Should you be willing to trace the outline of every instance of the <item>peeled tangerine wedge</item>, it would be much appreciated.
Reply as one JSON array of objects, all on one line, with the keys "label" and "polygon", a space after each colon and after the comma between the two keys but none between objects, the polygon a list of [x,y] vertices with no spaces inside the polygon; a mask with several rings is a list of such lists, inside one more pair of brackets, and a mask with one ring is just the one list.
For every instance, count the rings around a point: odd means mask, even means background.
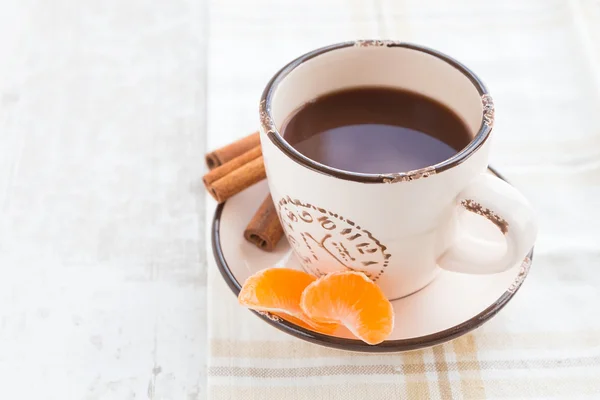
[{"label": "peeled tangerine wedge", "polygon": [[373,345],[383,342],[392,332],[394,324],[394,312],[391,304],[379,287],[361,272],[347,272],[331,273],[309,284],[304,291],[301,297],[300,305],[305,314],[312,320],[322,323],[339,323],[344,325],[357,337],[367,343]]},{"label": "peeled tangerine wedge", "polygon": [[337,329],[338,324],[314,322],[304,314],[300,306],[300,299],[305,288],[316,280],[314,276],[302,271],[284,268],[270,268],[258,272],[247,279],[238,296],[238,300],[241,305],[259,311],[269,312],[300,326],[322,333],[329,334]]}]

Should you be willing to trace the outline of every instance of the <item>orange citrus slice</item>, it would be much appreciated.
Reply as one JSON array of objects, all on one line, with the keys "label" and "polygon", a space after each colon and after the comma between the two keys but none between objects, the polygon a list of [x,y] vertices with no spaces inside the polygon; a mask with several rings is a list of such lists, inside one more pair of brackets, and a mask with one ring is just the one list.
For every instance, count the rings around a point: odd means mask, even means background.
[{"label": "orange citrus slice", "polygon": [[305,314],[313,321],[321,323],[339,323],[344,325],[357,337],[367,343],[374,345],[382,342],[392,333],[394,322],[394,314],[392,306],[379,287],[362,273],[353,271],[332,273],[309,284],[303,292],[301,298],[300,305]]},{"label": "orange citrus slice", "polygon": [[305,329],[310,330],[328,335],[332,335],[338,328],[340,324],[334,323],[319,323],[312,321],[309,323],[285,313],[272,313],[275,315],[293,324],[301,327]]},{"label": "orange citrus slice", "polygon": [[284,268],[267,268],[249,277],[245,282],[238,296],[238,300],[241,305],[259,311],[272,313],[288,321],[309,329],[324,333],[331,333],[337,328],[337,324],[321,323],[315,322],[306,316],[300,306],[300,300],[302,293],[307,286],[316,280],[314,276],[299,270]]}]

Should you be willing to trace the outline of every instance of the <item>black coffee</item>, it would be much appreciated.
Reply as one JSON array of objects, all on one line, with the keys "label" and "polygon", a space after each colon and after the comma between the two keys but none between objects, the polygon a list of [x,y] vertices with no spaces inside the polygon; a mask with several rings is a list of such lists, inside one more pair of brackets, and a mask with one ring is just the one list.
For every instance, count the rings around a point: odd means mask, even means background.
[{"label": "black coffee", "polygon": [[318,162],[342,170],[365,173],[381,173],[404,172],[430,166],[447,159],[465,147],[473,138],[464,122],[451,109],[432,99],[413,92],[395,89],[366,87],[335,92],[316,99],[300,108],[283,124],[283,136],[291,145],[304,155]]}]

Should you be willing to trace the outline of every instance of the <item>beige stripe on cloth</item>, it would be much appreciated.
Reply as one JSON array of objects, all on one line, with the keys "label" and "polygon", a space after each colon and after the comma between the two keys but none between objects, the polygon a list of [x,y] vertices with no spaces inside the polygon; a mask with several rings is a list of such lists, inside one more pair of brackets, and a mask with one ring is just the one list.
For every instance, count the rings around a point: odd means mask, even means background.
[{"label": "beige stripe on cloth", "polygon": [[[325,385],[316,387],[267,387],[258,391],[252,387],[247,387],[235,388],[228,386],[217,386],[212,388],[211,393],[211,398],[215,400],[231,400],[235,399],[246,400],[280,400],[305,398],[316,399],[342,399],[345,394],[351,394],[352,397],[346,398],[369,399],[402,399],[408,397],[401,384],[354,384],[348,383],[346,384]],[[410,398],[417,398],[411,396],[415,393],[412,393]],[[424,399],[428,397],[418,397]]]},{"label": "beige stripe on cloth", "polygon": [[[481,367],[478,359],[477,344],[475,335],[469,334],[457,339],[452,342],[453,348],[456,358],[458,364],[464,363],[462,368],[458,368],[460,377],[461,390],[465,398],[481,399],[485,399],[485,388],[480,371]],[[477,371],[474,374],[465,373],[468,371]]]},{"label": "beige stripe on cloth", "polygon": [[401,354],[356,354],[317,346],[283,334],[239,306],[210,259],[208,271],[208,399],[301,399],[316,400],[411,399],[600,398],[600,281],[598,265],[600,236],[600,63],[600,3],[593,0],[511,0],[492,2],[473,0],[382,1],[306,0],[267,1],[210,0],[211,21],[208,30],[208,149],[225,144],[257,127],[257,99],[271,75],[292,58],[322,45],[357,38],[386,38],[417,42],[451,54],[474,70],[489,86],[497,108],[492,163],[531,200],[539,215],[541,229],[531,272],[519,293],[494,319],[476,331],[437,348]]},{"label": "beige stripe on cloth", "polygon": [[[235,399],[248,400],[316,399],[387,399],[391,400],[400,399],[453,399],[449,397],[430,397],[427,392],[415,391],[406,391],[402,384],[359,383],[361,384],[344,383],[346,384],[325,384],[317,386],[262,386],[258,389],[252,386],[237,387],[217,385],[211,388],[211,399],[226,400],[231,400]],[[581,378],[551,380],[536,378],[521,377],[507,380],[489,380],[490,388],[485,397],[471,397],[466,394],[456,398],[479,400],[489,398],[506,398],[517,399],[540,398],[557,398],[576,399],[588,396],[587,398],[595,399],[600,392],[599,386],[593,379]]]},{"label": "beige stripe on cloth", "polygon": [[292,378],[316,376],[353,375],[394,375],[401,374],[405,376],[412,375],[422,376],[428,371],[438,372],[439,391],[449,393],[449,382],[448,371],[475,372],[478,378],[472,374],[465,374],[465,379],[472,383],[477,380],[482,381],[480,371],[484,370],[516,370],[525,368],[546,369],[572,368],[579,367],[592,367],[600,365],[600,355],[553,359],[551,358],[540,360],[498,360],[475,363],[470,361],[464,362],[447,362],[442,359],[444,352],[443,346],[436,346],[432,348],[435,357],[435,362],[424,362],[422,358],[422,351],[419,350],[396,356],[396,365],[392,364],[345,365],[341,364],[332,366],[275,368],[269,367],[232,367],[214,366],[209,369],[212,376],[232,376],[266,378]]},{"label": "beige stripe on cloth", "polygon": [[435,359],[435,363],[432,365],[426,365],[434,371],[437,372],[437,383],[440,397],[445,398],[452,398],[452,390],[450,385],[450,381],[448,373],[448,363],[446,362],[444,349],[442,345],[432,348],[434,355]]},{"label": "beige stripe on cloth", "polygon": [[[525,351],[561,349],[582,350],[592,348],[600,348],[600,330],[591,330],[587,332],[576,332],[568,331],[564,332],[528,333],[484,333],[477,335],[469,334],[458,338],[451,342],[454,347],[454,352],[466,361],[476,360],[478,346],[491,350],[500,350],[508,348]],[[210,353],[212,357],[259,358],[286,358],[337,357],[341,358],[354,357],[355,353],[317,346],[300,340],[285,341],[211,339]],[[374,357],[391,361],[397,359],[398,354],[365,354],[361,357]],[[402,354],[413,354],[410,352]]]}]

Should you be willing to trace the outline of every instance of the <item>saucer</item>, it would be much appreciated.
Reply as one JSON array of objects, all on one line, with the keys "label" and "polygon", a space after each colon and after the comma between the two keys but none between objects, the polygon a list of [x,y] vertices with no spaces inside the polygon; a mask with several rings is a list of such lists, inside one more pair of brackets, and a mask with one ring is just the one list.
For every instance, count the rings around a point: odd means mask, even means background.
[{"label": "saucer", "polygon": [[[417,292],[406,297],[392,301],[395,314],[395,327],[389,338],[379,345],[369,345],[357,339],[345,328],[341,327],[331,336],[311,331],[269,314],[252,311],[266,322],[288,334],[319,345],[351,351],[370,352],[399,352],[428,347],[445,342],[465,334],[491,319],[511,300],[528,274],[533,254],[533,249],[523,261],[503,273],[487,275],[471,275],[440,270],[437,276],[429,285]],[[270,253],[258,249],[243,238],[243,231],[268,192],[267,183],[263,181],[217,207],[212,225],[212,244],[217,266],[234,295],[238,295],[245,280],[257,271],[271,267],[281,267],[301,269],[286,240],[282,239],[274,251]],[[482,230],[491,229],[483,218],[479,218],[482,223]],[[491,173],[498,174],[490,168]]]}]

